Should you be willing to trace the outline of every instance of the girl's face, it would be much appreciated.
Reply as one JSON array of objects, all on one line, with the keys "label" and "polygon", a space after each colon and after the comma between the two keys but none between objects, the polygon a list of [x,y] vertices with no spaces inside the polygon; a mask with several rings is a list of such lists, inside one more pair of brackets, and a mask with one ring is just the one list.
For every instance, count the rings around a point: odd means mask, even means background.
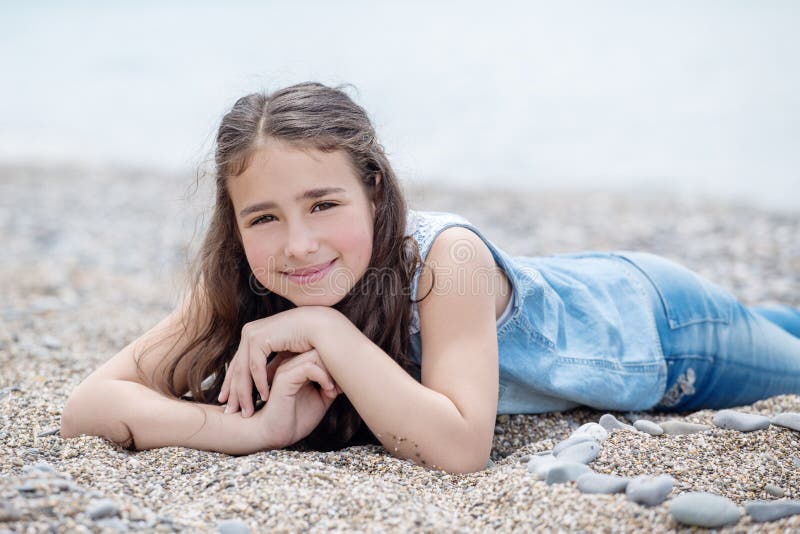
[{"label": "girl's face", "polygon": [[[244,250],[253,275],[262,286],[299,306],[310,305],[332,306],[342,299],[367,270],[371,256],[373,239],[374,203],[368,199],[364,188],[349,164],[349,154],[341,150],[325,153],[316,149],[302,150],[270,137],[253,155],[249,165],[241,175],[229,178],[227,184]],[[313,267],[318,273],[302,276],[295,272]],[[251,283],[254,292],[261,289]]]}]

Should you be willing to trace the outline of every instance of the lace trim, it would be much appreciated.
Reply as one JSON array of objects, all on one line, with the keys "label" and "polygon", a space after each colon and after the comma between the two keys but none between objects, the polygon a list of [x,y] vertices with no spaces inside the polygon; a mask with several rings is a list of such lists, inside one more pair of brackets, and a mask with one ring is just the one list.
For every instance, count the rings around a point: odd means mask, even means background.
[{"label": "lace trim", "polygon": [[[445,212],[427,211],[422,212],[409,210],[407,221],[407,234],[413,236],[418,243],[421,259],[425,259],[435,237],[441,228],[452,222],[471,224],[468,220],[461,216]],[[418,304],[412,301],[412,314],[410,326],[410,331],[412,335],[420,331]],[[412,278],[410,299],[414,300],[418,299],[417,291],[422,266],[418,266]]]}]

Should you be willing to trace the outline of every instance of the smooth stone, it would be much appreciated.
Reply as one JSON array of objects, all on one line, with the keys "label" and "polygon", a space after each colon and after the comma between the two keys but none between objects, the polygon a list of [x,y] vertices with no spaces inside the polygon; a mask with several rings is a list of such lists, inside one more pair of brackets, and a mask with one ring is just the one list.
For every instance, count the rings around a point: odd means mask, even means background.
[{"label": "smooth stone", "polygon": [[600,418],[599,423],[607,432],[611,433],[616,430],[627,430],[631,431],[638,432],[633,426],[623,423],[619,421],[611,414],[605,414]]},{"label": "smooth stone", "polygon": [[751,414],[733,410],[723,409],[714,415],[712,420],[713,424],[720,428],[736,430],[742,432],[749,432],[764,429],[769,427],[771,423],[768,417],[756,414]]},{"label": "smooth stone", "polygon": [[110,529],[117,532],[127,532],[130,530],[125,522],[120,519],[116,517],[111,518],[100,519],[95,524],[106,529]]},{"label": "smooth stone", "polygon": [[630,480],[630,478],[614,475],[589,472],[581,475],[576,479],[577,488],[584,493],[596,493],[609,494],[621,492],[625,490]]},{"label": "smooth stone", "polygon": [[34,471],[39,471],[44,472],[55,473],[56,469],[50,463],[43,461],[29,465],[23,466],[22,471],[24,473],[28,473]]},{"label": "smooth stone", "polygon": [[250,534],[251,530],[249,526],[244,522],[240,520],[232,519],[227,520],[223,520],[218,523],[218,532],[221,534]]},{"label": "smooth stone", "polygon": [[748,501],[744,503],[746,512],[753,520],[758,522],[771,521],[800,513],[800,500],[756,500],[754,501]]},{"label": "smooth stone", "polygon": [[90,518],[95,520],[117,515],[119,514],[118,508],[115,502],[109,499],[102,499],[91,504],[86,513]]},{"label": "smooth stone", "polygon": [[796,431],[800,431],[800,413],[794,412],[786,412],[778,414],[772,418],[771,422],[773,424],[792,429]]},{"label": "smooth stone", "polygon": [[639,419],[634,422],[633,426],[638,430],[654,436],[662,435],[664,432],[663,428],[656,423],[648,420],[643,419]]},{"label": "smooth stone", "polygon": [[766,484],[765,491],[771,495],[777,497],[785,497],[785,490],[773,484]]},{"label": "smooth stone", "polygon": [[570,437],[587,434],[595,439],[599,443],[601,443],[607,439],[609,434],[600,424],[593,422],[589,422],[578,428]]},{"label": "smooth stone", "polygon": [[679,435],[700,432],[711,429],[713,427],[706,425],[674,420],[670,420],[659,423],[659,426],[664,430],[665,434],[672,435]]},{"label": "smooth stone", "polygon": [[575,444],[562,450],[556,455],[557,459],[561,461],[587,464],[594,460],[600,452],[600,445],[593,440]]},{"label": "smooth stone", "polygon": [[539,456],[533,456],[529,461],[527,467],[528,472],[533,473],[538,479],[542,480],[546,478],[549,470],[556,466],[564,464],[555,457],[552,455],[541,455]]},{"label": "smooth stone", "polygon": [[573,446],[579,443],[586,442],[593,442],[597,443],[591,435],[586,434],[574,435],[560,442],[552,449],[552,454],[557,457],[561,451],[565,449]]},{"label": "smooth stone", "polygon": [[547,484],[561,483],[569,481],[573,481],[583,474],[591,471],[587,465],[580,463],[562,463],[553,467],[548,471],[546,479],[545,478]]},{"label": "smooth stone", "polygon": [[669,511],[673,519],[683,524],[706,527],[717,527],[738,522],[741,516],[739,508],[730,498],[706,492],[687,492],[672,499],[669,506]]},{"label": "smooth stone", "polygon": [[626,488],[626,497],[631,501],[651,506],[657,505],[663,502],[672,491],[674,484],[674,480],[670,475],[663,474],[656,476],[641,475],[634,478],[629,482]]}]

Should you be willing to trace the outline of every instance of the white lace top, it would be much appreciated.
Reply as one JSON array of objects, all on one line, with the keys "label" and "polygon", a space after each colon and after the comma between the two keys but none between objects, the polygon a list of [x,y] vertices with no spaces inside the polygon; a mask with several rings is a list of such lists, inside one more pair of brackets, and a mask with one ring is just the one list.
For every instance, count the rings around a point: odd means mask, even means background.
[{"label": "white lace top", "polygon": [[[451,213],[427,211],[419,212],[409,209],[407,216],[407,229],[406,234],[414,237],[418,244],[421,258],[425,260],[438,232],[436,230],[441,229],[443,224],[450,222],[468,222],[462,217]],[[417,334],[420,330],[418,305],[413,301],[410,328],[410,334]],[[416,271],[412,279],[411,292],[411,299],[416,300],[420,299],[417,294],[419,278],[421,271],[421,265]],[[498,326],[510,315],[514,298],[513,285],[507,306],[501,316],[497,321]]]}]

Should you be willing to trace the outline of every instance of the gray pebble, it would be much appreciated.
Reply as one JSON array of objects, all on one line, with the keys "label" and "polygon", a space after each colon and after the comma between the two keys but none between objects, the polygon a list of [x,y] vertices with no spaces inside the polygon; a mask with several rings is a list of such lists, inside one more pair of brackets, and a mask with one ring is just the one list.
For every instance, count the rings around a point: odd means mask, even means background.
[{"label": "gray pebble", "polygon": [[599,443],[601,443],[608,438],[608,432],[600,424],[593,422],[589,422],[579,427],[570,437],[581,435],[588,435],[595,439]]},{"label": "gray pebble", "polygon": [[574,434],[574,435],[560,442],[552,449],[552,454],[557,457],[561,451],[582,442],[587,442],[591,441],[596,443],[595,439],[589,434]]},{"label": "gray pebble", "polygon": [[51,349],[57,349],[61,347],[61,342],[56,338],[48,334],[40,336],[39,343],[44,346]]},{"label": "gray pebble", "polygon": [[495,462],[490,458],[489,457],[487,464],[486,469],[491,469],[495,467]]},{"label": "gray pebble", "polygon": [[800,467],[800,457],[791,456],[790,458],[795,465],[795,466]]},{"label": "gray pebble", "polygon": [[771,521],[800,513],[800,500],[756,500],[754,501],[748,501],[744,503],[746,512],[753,520],[758,522]]},{"label": "gray pebble", "polygon": [[673,490],[674,480],[670,475],[663,474],[656,476],[641,475],[634,478],[629,482],[626,488],[626,497],[631,501],[650,506],[661,504]]},{"label": "gray pebble", "polygon": [[769,427],[771,423],[768,417],[756,414],[751,414],[733,410],[723,409],[716,413],[712,420],[713,424],[720,428],[736,430],[742,432],[749,432],[764,429]]},{"label": "gray pebble", "polygon": [[659,426],[663,429],[665,434],[672,435],[679,435],[700,432],[711,429],[713,427],[706,425],[674,420],[659,422]]},{"label": "gray pebble", "polygon": [[768,483],[764,488],[766,492],[773,496],[778,497],[785,497],[785,491],[781,488],[773,484]]},{"label": "gray pebble", "polygon": [[528,472],[532,473],[539,479],[545,479],[550,469],[558,465],[564,464],[556,458],[556,457],[550,454],[551,455],[540,455],[531,457],[528,463],[527,468]]},{"label": "gray pebble", "polygon": [[21,512],[14,507],[10,502],[0,501],[0,522],[8,521],[8,522],[20,520],[22,516]]},{"label": "gray pebble", "polygon": [[730,498],[706,492],[688,492],[680,495],[671,500],[669,507],[669,511],[673,519],[683,524],[706,527],[718,527],[738,522],[742,514],[738,507]]},{"label": "gray pebble", "polygon": [[580,463],[562,463],[551,468],[548,472],[545,480],[547,484],[561,483],[576,480],[581,475],[591,471],[587,465]]},{"label": "gray pebble", "polygon": [[43,437],[58,434],[60,430],[60,427],[54,427],[52,428],[44,431],[38,434],[38,437]]},{"label": "gray pebble", "polygon": [[249,534],[251,531],[250,527],[244,522],[240,520],[234,519],[224,520],[218,523],[218,532],[221,534]]},{"label": "gray pebble", "polygon": [[32,471],[37,471],[55,473],[56,469],[48,462],[38,462],[31,465],[27,465],[23,466],[22,471],[24,473],[28,473]]},{"label": "gray pebble", "polygon": [[638,430],[654,436],[662,435],[664,432],[663,428],[656,423],[645,419],[639,419],[634,422],[633,426]]},{"label": "gray pebble", "polygon": [[93,502],[87,510],[86,513],[90,518],[96,520],[102,518],[118,515],[119,511],[115,502],[109,499],[103,499],[98,501]]},{"label": "gray pebble", "polygon": [[129,528],[127,524],[119,518],[114,517],[112,518],[107,518],[101,519],[96,522],[96,525],[113,530],[119,532],[128,532]]},{"label": "gray pebble", "polygon": [[611,414],[605,414],[600,418],[599,423],[607,432],[611,433],[617,430],[625,430],[637,432],[637,430],[633,426],[623,423],[619,421]]},{"label": "gray pebble", "polygon": [[773,424],[792,429],[796,431],[800,431],[800,413],[794,412],[786,412],[778,414],[772,418],[771,422]]},{"label": "gray pebble", "polygon": [[576,479],[577,488],[584,493],[593,493],[610,494],[625,491],[630,479],[628,478],[614,475],[589,472],[581,475]]},{"label": "gray pebble", "polygon": [[590,440],[575,444],[560,451],[556,456],[560,460],[566,462],[571,462],[587,464],[594,460],[597,456],[601,446],[593,440]]}]

